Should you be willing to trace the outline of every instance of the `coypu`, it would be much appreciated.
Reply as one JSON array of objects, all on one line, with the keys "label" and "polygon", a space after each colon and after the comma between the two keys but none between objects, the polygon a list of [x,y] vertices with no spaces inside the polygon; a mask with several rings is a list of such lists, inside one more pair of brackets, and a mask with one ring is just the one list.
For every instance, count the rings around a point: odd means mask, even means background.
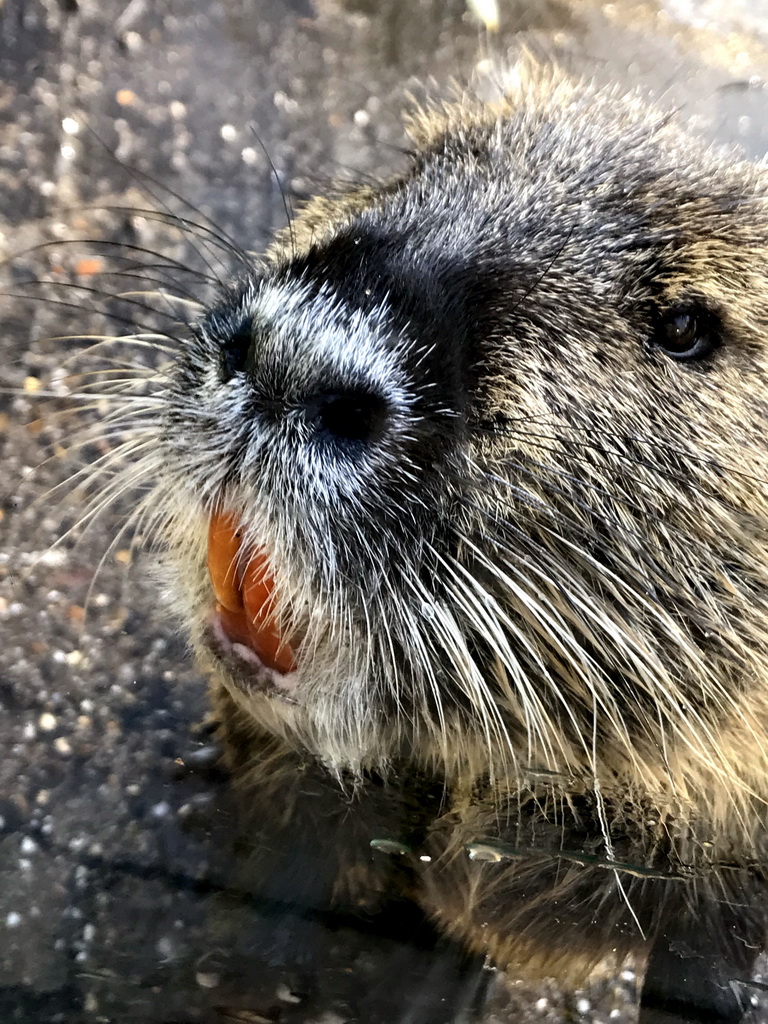
[{"label": "coypu", "polygon": [[[154,447],[145,464],[157,477],[147,503],[161,523],[168,585],[211,683],[225,752],[236,775],[259,780],[267,763],[308,759],[363,793],[369,772],[396,775],[410,766],[443,780],[449,804],[424,841],[437,868],[424,869],[422,902],[447,928],[496,962],[543,973],[587,970],[606,950],[649,946],[676,919],[689,949],[704,930],[726,965],[741,961],[738,948],[759,947],[764,923],[759,907],[768,764],[764,735],[768,718],[768,513],[763,292],[768,288],[765,171],[703,145],[637,97],[602,91],[531,63],[498,104],[461,100],[414,114],[409,125],[415,148],[407,170],[382,184],[346,186],[310,202],[259,261],[243,253],[232,282],[194,324],[158,394]],[[556,917],[539,924],[544,906],[557,906]],[[736,913],[737,897],[755,909]]]}]

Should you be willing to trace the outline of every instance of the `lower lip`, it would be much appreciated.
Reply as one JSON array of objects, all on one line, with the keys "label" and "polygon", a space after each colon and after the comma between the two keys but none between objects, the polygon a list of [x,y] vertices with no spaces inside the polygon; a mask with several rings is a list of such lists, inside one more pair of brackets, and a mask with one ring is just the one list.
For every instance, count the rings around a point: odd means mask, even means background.
[{"label": "lower lip", "polygon": [[212,635],[217,652],[229,659],[236,659],[240,672],[247,672],[247,684],[238,687],[250,693],[258,692],[279,694],[284,697],[294,697],[298,686],[298,673],[294,671],[282,673],[266,665],[251,648],[232,639],[224,627],[220,613],[216,610],[211,617]]}]

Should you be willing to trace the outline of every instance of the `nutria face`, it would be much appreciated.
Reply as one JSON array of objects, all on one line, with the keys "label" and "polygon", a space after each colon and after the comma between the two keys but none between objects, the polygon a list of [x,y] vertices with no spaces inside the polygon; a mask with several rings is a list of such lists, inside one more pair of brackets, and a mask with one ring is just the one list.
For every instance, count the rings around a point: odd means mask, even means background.
[{"label": "nutria face", "polygon": [[758,740],[768,691],[768,493],[765,329],[768,289],[766,186],[762,170],[707,150],[639,103],[539,76],[499,110],[465,104],[415,118],[416,156],[402,178],[311,204],[263,262],[246,272],[196,325],[166,396],[163,441],[176,595],[204,661],[259,725],[286,734],[332,763],[359,766],[403,755],[479,772],[533,766],[594,777],[619,771],[663,792],[674,776],[677,795],[725,776],[753,792],[766,769]]}]

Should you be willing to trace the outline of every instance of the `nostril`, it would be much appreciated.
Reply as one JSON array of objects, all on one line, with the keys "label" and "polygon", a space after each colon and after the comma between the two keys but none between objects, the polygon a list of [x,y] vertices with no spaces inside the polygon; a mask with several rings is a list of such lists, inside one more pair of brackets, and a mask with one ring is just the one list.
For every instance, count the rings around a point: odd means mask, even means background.
[{"label": "nostril", "polygon": [[374,440],[382,434],[385,425],[388,409],[386,401],[379,395],[361,390],[348,392],[328,392],[315,395],[306,402],[307,419],[314,423],[319,433],[327,439],[337,441],[366,443]]},{"label": "nostril", "polygon": [[251,320],[245,320],[235,332],[228,333],[222,343],[220,354],[220,365],[222,382],[226,383],[236,374],[243,371],[246,367],[247,359],[253,343],[253,332]]}]

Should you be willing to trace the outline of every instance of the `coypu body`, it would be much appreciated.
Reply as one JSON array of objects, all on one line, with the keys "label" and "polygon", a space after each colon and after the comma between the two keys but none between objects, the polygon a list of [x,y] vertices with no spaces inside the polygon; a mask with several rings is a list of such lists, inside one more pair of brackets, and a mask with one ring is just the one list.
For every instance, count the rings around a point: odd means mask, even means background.
[{"label": "coypu body", "polygon": [[[162,392],[161,475],[152,499],[163,518],[170,587],[212,683],[230,764],[252,789],[280,760],[304,759],[363,792],[370,772],[401,779],[412,769],[439,778],[447,796],[424,842],[432,861],[418,898],[449,930],[501,963],[545,973],[586,971],[605,951],[649,943],[673,916],[713,933],[733,933],[734,891],[759,893],[768,787],[768,495],[766,297],[768,293],[768,183],[763,169],[705,147],[637,98],[605,93],[529,63],[496,106],[467,99],[417,114],[409,124],[415,147],[407,171],[378,186],[350,186],[310,202],[259,263],[243,254],[233,282],[194,327]],[[760,945],[763,919],[757,908],[733,940],[732,945]]]}]

